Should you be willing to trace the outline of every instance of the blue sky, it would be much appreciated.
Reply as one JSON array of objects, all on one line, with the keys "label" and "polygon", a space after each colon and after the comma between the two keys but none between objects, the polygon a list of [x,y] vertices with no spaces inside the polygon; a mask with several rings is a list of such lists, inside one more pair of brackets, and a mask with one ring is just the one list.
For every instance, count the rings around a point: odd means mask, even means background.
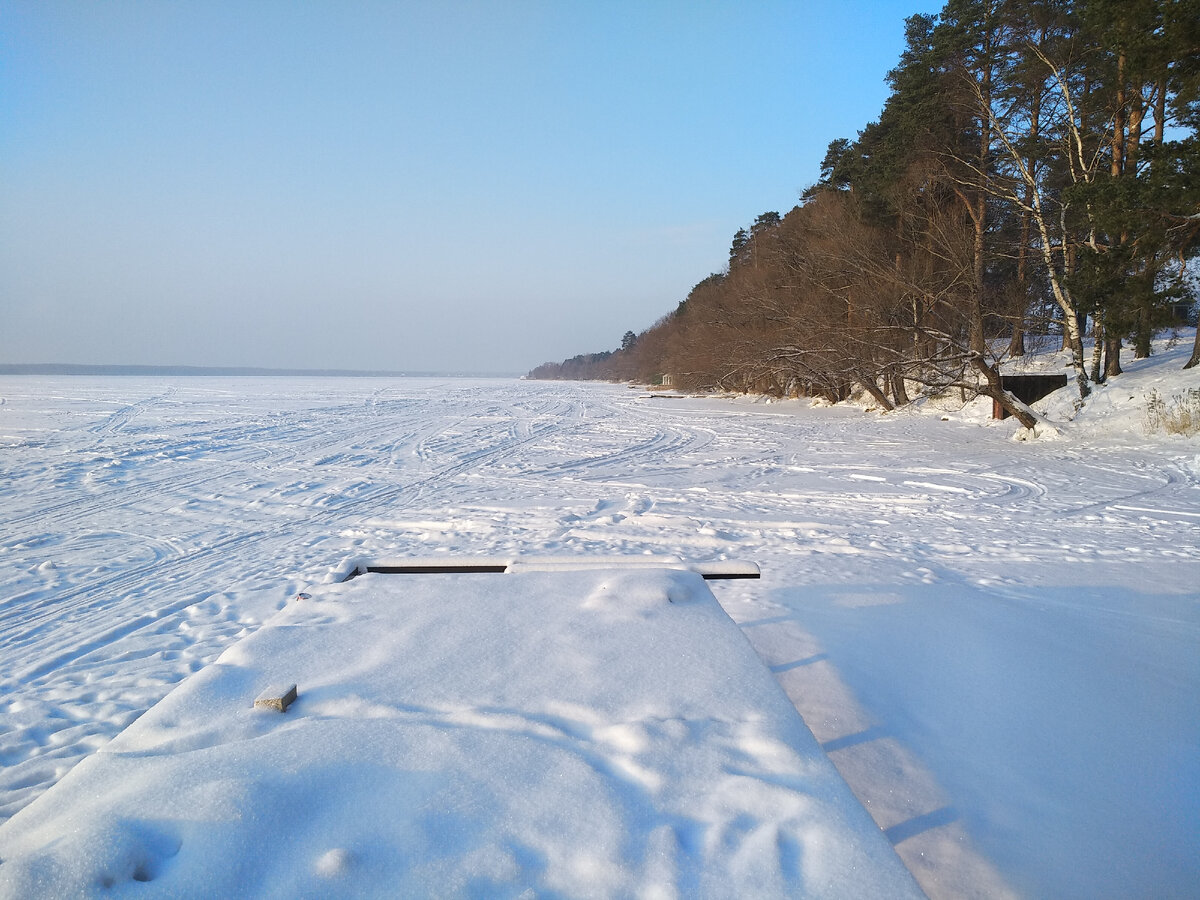
[{"label": "blue sky", "polygon": [[626,330],[640,331],[673,308],[696,282],[723,267],[733,233],[765,210],[787,211],[813,180],[829,140],[854,134],[877,114],[887,93],[883,78],[899,57],[905,16],[938,10],[940,2],[621,2],[42,2],[0,2],[0,362],[269,366],[521,373],[544,361],[617,346]]}]

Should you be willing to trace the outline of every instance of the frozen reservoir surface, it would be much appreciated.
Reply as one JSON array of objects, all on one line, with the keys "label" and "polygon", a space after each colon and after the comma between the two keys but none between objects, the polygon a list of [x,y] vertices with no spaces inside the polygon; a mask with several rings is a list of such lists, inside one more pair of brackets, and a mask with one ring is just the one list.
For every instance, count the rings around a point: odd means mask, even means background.
[{"label": "frozen reservoir surface", "polygon": [[[535,896],[922,897],[887,840],[846,786],[768,670],[696,573],[655,568],[639,571],[523,571],[518,574],[368,575],[313,591],[234,644],[15,818],[0,836],[0,886],[9,896],[70,896],[151,889],[162,896],[514,896],[530,889]],[[254,699],[268,684],[299,684],[299,696],[285,712],[254,708]]]},{"label": "frozen reservoir surface", "polygon": [[[1189,332],[1097,390],[1077,416],[1068,390],[1038,405],[1058,422],[1058,439],[1016,442],[1017,423],[990,421],[987,403],[926,405],[892,414],[737,398],[654,399],[624,386],[461,379],[77,378],[0,378],[0,807],[1,858],[31,837],[18,814],[131,725],[161,722],[157,701],[273,620],[348,555],[376,558],[546,555],[754,560],[763,569],[761,581],[712,582],[710,588],[921,887],[934,897],[1195,897],[1200,868],[1200,439],[1146,432],[1149,392],[1168,399],[1199,387],[1197,370],[1183,371]],[[477,672],[477,659],[506,652],[487,627],[476,627],[469,652],[443,663]],[[162,861],[189,823],[156,824],[144,839]],[[350,871],[352,846],[331,842],[323,868]],[[264,830],[257,852],[271,857],[284,834]],[[300,713],[315,696],[297,674]],[[338,798],[296,795],[297,810]],[[257,759],[277,772],[288,756],[264,754]],[[221,714],[250,715],[242,695]],[[544,752],[576,745],[565,731]],[[292,871],[312,874],[310,855]],[[633,758],[632,742],[611,758]]]}]

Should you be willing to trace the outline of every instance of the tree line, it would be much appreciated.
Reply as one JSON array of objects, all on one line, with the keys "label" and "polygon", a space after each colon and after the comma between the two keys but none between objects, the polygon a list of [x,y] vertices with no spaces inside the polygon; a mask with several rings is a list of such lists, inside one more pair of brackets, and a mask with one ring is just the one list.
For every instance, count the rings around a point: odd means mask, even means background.
[{"label": "tree line", "polygon": [[[1186,266],[1200,248],[1200,0],[949,0],[938,15],[914,15],[906,20],[905,50],[887,77],[890,94],[879,116],[851,139],[830,142],[817,181],[788,213],[766,212],[733,237],[727,268],[700,281],[678,307],[641,334],[627,333],[619,349],[539,366],[529,377],[650,381],[669,373],[676,387],[819,396],[837,402],[862,389],[886,410],[909,402],[913,389],[933,393],[955,387],[990,395],[1029,428],[1036,420],[1031,410],[1001,387],[1000,366],[1035,340],[1057,340],[1068,353],[1080,404],[1095,385],[1120,374],[1122,352],[1148,357],[1153,334],[1191,301]],[[1187,366],[1200,363],[1200,337]]]}]

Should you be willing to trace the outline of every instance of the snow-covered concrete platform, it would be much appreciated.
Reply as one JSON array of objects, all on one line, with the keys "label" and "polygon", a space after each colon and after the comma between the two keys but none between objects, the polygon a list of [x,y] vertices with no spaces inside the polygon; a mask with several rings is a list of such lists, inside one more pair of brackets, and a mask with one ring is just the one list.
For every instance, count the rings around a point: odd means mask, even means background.
[{"label": "snow-covered concrete platform", "polygon": [[505,556],[465,556],[456,554],[424,557],[377,558],[371,557],[349,557],[328,575],[327,582],[342,582],[366,574],[429,574],[514,573],[518,572],[616,569],[625,570],[648,569],[671,569],[693,571],[707,580],[758,579],[761,574],[757,564],[745,561],[719,560],[706,562],[686,561],[675,555],[606,556],[568,557],[521,554]]},{"label": "snow-covered concrete platform", "polygon": [[[878,827],[853,797],[771,675],[695,571],[654,567],[627,570],[532,566],[505,574],[366,574],[304,594],[179,687],[0,829],[0,892],[3,896],[132,895],[150,886],[162,896],[516,896],[529,889],[536,896],[923,897]],[[285,713],[253,707],[266,687],[293,683],[299,696]]]}]

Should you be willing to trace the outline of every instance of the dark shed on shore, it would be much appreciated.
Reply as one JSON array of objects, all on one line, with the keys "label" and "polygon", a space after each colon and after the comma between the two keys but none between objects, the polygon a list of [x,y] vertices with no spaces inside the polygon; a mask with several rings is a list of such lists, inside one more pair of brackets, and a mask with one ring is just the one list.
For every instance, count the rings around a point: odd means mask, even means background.
[{"label": "dark shed on shore", "polygon": [[[1068,379],[1066,375],[1046,375],[1003,375],[1001,379],[1002,387],[1024,403],[1031,404],[1045,397],[1054,391],[1067,385]],[[998,401],[993,400],[993,419],[1006,419],[1010,415]]]}]

